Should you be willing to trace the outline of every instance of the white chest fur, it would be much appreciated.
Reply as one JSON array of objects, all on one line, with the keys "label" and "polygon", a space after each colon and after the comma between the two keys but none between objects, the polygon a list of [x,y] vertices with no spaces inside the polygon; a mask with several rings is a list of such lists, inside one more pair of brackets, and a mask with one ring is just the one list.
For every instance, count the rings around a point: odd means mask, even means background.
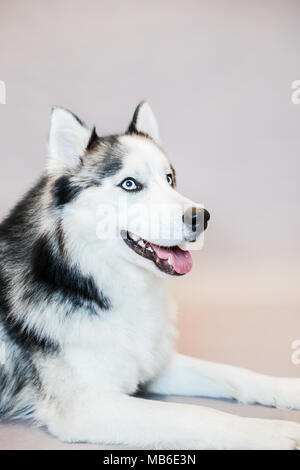
[{"label": "white chest fur", "polygon": [[111,309],[103,312],[101,316],[93,316],[83,315],[71,320],[64,330],[64,343],[63,354],[58,358],[43,365],[48,378],[54,374],[56,383],[61,380],[72,383],[77,387],[91,387],[100,391],[112,391],[130,394],[135,392],[138,385],[153,378],[167,361],[172,352],[176,329],[174,325],[175,306],[170,303],[163,281],[151,275],[144,279],[139,275],[134,283],[132,279],[124,284],[121,279],[115,276],[113,284],[105,283],[105,292],[109,295],[112,305]]}]

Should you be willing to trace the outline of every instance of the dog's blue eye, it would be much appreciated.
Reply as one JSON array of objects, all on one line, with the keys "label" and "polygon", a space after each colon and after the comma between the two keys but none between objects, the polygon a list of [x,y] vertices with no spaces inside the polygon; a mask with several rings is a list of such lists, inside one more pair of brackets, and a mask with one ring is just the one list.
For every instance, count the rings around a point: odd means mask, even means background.
[{"label": "dog's blue eye", "polygon": [[136,189],[136,185],[134,181],[129,179],[124,182],[123,182],[122,186],[123,188],[129,190],[127,189],[131,190]]},{"label": "dog's blue eye", "polygon": [[167,180],[170,185],[173,185],[173,178],[172,174],[168,174],[167,176]]},{"label": "dog's blue eye", "polygon": [[127,178],[118,186],[120,186],[127,191],[139,191],[142,189],[142,185],[132,178]]}]

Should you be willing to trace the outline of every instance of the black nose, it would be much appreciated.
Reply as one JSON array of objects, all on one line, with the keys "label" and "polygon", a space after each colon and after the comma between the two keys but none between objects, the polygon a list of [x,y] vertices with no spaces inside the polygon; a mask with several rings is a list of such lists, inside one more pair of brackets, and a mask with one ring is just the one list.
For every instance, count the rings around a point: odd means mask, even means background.
[{"label": "black nose", "polygon": [[190,228],[193,232],[197,232],[198,234],[205,230],[207,228],[208,222],[210,219],[210,215],[208,211],[206,209],[202,208],[190,207],[185,212],[182,217],[184,224]]}]

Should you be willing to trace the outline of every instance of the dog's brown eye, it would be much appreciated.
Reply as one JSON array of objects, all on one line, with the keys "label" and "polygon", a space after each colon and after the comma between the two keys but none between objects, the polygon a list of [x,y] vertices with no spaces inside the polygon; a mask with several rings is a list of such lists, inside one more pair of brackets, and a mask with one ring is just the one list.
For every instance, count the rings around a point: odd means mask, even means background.
[{"label": "dog's brown eye", "polygon": [[168,174],[167,177],[166,175],[168,183],[172,186],[173,184],[173,178],[172,174]]}]

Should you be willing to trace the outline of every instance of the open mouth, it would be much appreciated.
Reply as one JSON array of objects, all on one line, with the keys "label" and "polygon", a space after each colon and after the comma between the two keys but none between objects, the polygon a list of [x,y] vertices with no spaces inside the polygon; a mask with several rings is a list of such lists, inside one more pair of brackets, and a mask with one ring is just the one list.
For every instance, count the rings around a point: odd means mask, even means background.
[{"label": "open mouth", "polygon": [[158,269],[167,274],[174,275],[183,275],[189,272],[192,267],[192,260],[190,252],[182,250],[178,245],[169,247],[161,246],[151,243],[132,233],[122,230],[121,235],[125,243],[137,254],[154,262]]}]

